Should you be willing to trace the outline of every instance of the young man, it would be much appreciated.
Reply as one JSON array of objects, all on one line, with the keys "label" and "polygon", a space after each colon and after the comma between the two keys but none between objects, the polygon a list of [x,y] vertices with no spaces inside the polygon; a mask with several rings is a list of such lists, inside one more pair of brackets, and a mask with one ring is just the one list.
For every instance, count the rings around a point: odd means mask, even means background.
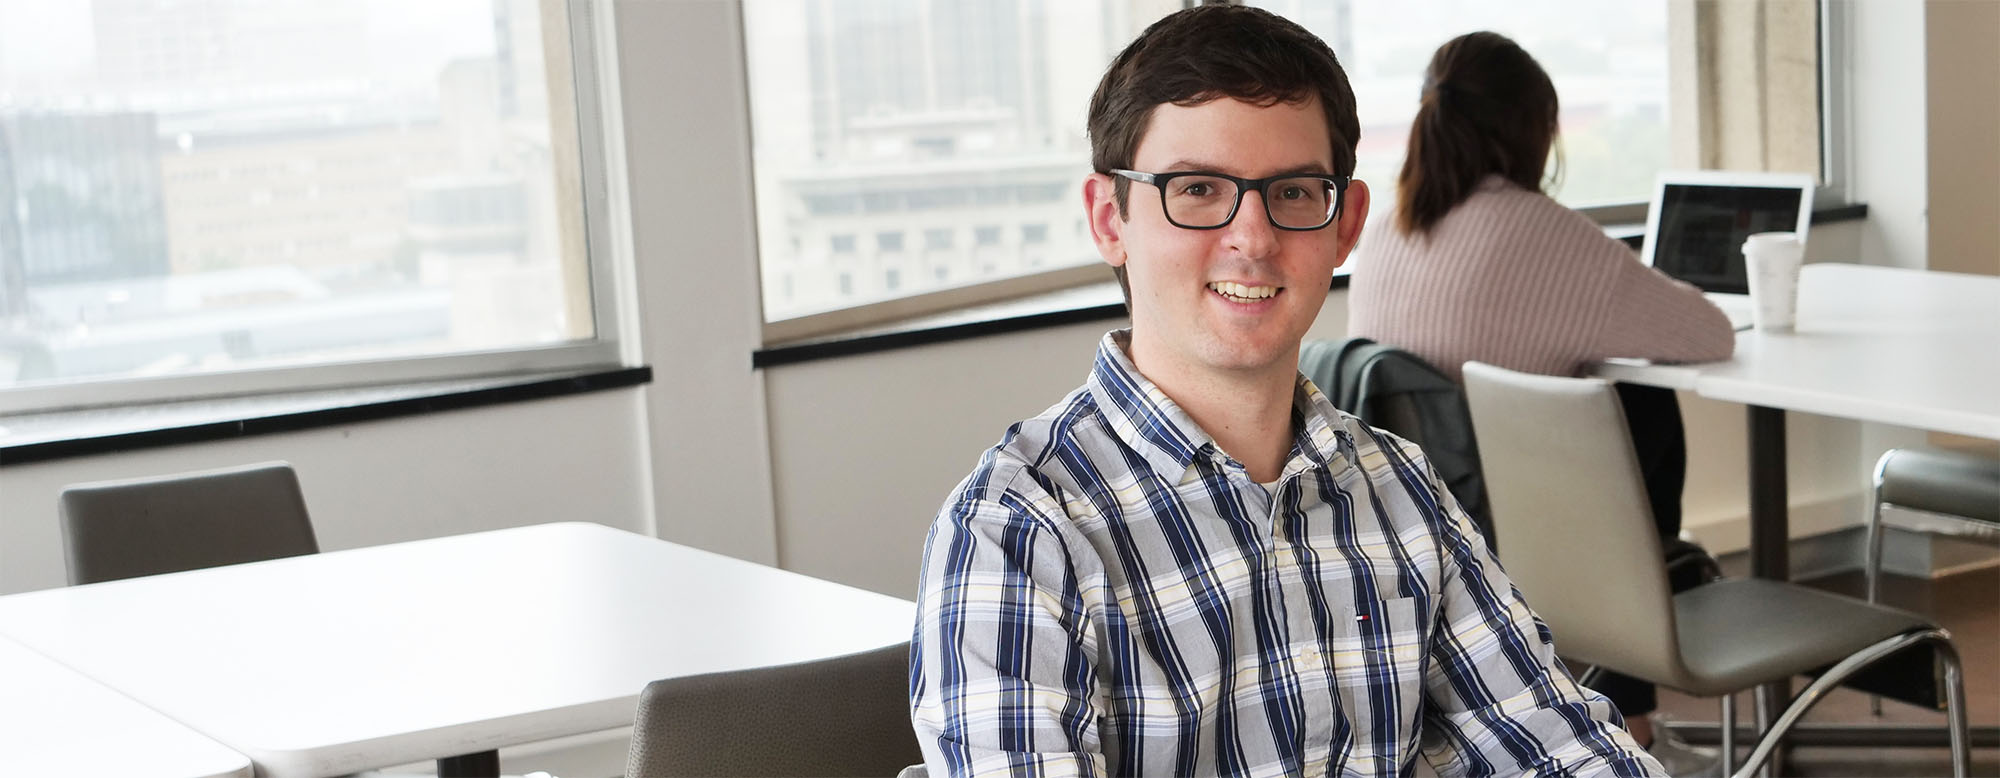
[{"label": "young man", "polygon": [[1096,170],[1083,187],[1095,244],[1126,286],[1133,327],[1106,335],[1086,384],[1040,416],[1017,424],[946,501],[927,542],[912,666],[913,718],[931,775],[1404,775],[1420,752],[1444,775],[1658,775],[1658,766],[1621,730],[1604,698],[1577,686],[1557,664],[1549,636],[1489,555],[1480,536],[1415,448],[1336,411],[1297,371],[1299,344],[1367,216],[1367,188],[1351,176],[1358,125],[1346,77],[1323,43],[1295,25],[1255,8],[1207,5],[1171,15],[1146,31],[1112,63],[1091,103],[1089,124]]}]

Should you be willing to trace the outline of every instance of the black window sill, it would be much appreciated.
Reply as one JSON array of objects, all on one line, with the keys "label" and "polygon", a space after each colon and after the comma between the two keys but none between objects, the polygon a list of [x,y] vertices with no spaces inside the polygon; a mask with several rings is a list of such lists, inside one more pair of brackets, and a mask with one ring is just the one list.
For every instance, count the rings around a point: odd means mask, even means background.
[{"label": "black window sill", "polygon": [[370,387],[184,401],[94,409],[0,416],[0,466],[270,434],[563,396],[650,383],[650,366],[604,368]]},{"label": "black window sill", "polygon": [[[766,368],[811,361],[1087,322],[1117,320],[1128,316],[1116,283],[1107,281],[1082,287],[901,321],[892,324],[768,346],[752,353],[753,368]],[[1811,223],[1821,224],[1866,218],[1867,205],[1856,203],[1834,203],[1816,206]],[[1643,223],[1603,225],[1606,234],[1638,248],[1646,230]],[[1331,290],[1347,288],[1350,276],[1343,272],[1334,276]]]}]

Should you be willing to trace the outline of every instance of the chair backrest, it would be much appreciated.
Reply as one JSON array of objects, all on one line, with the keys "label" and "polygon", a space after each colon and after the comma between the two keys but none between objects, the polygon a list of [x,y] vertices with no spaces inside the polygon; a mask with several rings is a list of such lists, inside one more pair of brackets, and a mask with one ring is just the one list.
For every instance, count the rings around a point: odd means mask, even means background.
[{"label": "chair backrest", "polygon": [[1551,627],[1562,655],[1640,677],[1676,678],[1685,676],[1660,540],[1619,400],[1611,383],[1600,379],[1555,377],[1521,373],[1477,362],[1464,364],[1464,388],[1482,446],[1483,462],[1503,566],[1537,614]]},{"label": "chair backrest", "polygon": [[635,778],[678,776],[890,776],[923,758],[908,714],[909,648],[908,642],[876,650],[798,664],[661,680],[649,684],[641,694],[626,775]]},{"label": "chair backrest", "polygon": [[1436,367],[1407,351],[1359,337],[1342,341],[1307,341],[1301,346],[1300,370],[1322,390],[1336,408],[1349,412],[1371,426],[1386,430],[1418,445],[1455,497],[1492,544],[1494,540],[1479,448],[1461,387]]},{"label": "chair backrest", "polygon": [[135,479],[77,484],[65,488],[58,499],[67,560],[69,582],[74,585],[315,553],[319,550],[297,477],[287,462],[269,462],[232,468]]}]

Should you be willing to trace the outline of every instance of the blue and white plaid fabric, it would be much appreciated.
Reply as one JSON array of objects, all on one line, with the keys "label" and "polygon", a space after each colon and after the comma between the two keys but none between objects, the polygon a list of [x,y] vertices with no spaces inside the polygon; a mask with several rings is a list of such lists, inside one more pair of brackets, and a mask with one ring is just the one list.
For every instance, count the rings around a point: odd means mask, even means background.
[{"label": "blue and white plaid fabric", "polygon": [[931,772],[941,776],[1184,775],[1408,775],[1420,751],[1444,775],[1664,775],[1619,726],[1606,699],[1577,685],[1556,663],[1549,632],[1525,604],[1415,446],[1341,414],[1302,376],[1294,404],[1292,453],[1274,490],[1256,483],[1128,360],[1123,331],[1105,336],[1088,383],[1047,412],[1016,425],[945,502],[927,541],[912,662],[912,716]]}]

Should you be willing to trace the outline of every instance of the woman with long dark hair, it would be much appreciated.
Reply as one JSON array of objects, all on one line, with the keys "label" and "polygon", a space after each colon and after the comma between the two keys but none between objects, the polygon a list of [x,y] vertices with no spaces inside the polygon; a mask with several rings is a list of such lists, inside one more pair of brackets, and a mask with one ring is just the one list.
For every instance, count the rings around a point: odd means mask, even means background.
[{"label": "woman with long dark hair", "polygon": [[[1474,32],[1451,40],[1436,51],[1428,67],[1401,174],[1393,223],[1362,243],[1349,289],[1349,334],[1401,347],[1457,378],[1465,361],[1476,360],[1526,372],[1569,377],[1610,356],[1693,362],[1725,359],[1733,351],[1733,330],[1725,315],[1695,289],[1644,266],[1628,246],[1606,236],[1593,221],[1557,203],[1542,191],[1558,135],[1558,97],[1546,71],[1512,40],[1492,32]],[[1679,547],[1680,497],[1685,474],[1685,451],[1679,412],[1671,391],[1620,386],[1663,542]],[[1598,686],[1623,714],[1633,735],[1679,775],[1707,757],[1656,738],[1648,715],[1657,705],[1652,685],[1609,673]]]}]

